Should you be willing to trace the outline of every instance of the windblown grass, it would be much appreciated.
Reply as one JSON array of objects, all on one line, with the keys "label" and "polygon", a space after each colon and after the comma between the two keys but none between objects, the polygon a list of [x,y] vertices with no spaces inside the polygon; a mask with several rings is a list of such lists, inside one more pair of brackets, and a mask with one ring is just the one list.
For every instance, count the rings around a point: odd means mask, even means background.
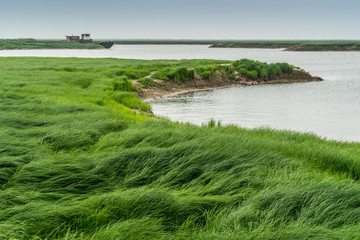
[{"label": "windblown grass", "polygon": [[267,129],[246,130],[233,126],[222,126],[214,121],[199,127],[188,124],[181,124],[151,117],[144,113],[137,114],[128,108],[133,107],[141,111],[143,103],[121,87],[114,89],[113,81],[120,81],[116,72],[126,68],[135,69],[140,65],[149,70],[159,70],[165,67],[194,69],[220,63],[219,61],[151,61],[104,59],[7,58],[0,59],[0,239],[357,239],[360,231],[360,147],[359,143],[344,143],[324,140],[313,135]]}]

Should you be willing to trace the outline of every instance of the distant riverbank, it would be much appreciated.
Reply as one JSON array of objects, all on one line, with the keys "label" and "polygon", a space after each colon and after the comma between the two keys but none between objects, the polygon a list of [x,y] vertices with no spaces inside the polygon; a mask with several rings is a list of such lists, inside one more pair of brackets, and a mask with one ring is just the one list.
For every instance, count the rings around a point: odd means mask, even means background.
[{"label": "distant riverbank", "polygon": [[80,43],[75,41],[57,40],[47,40],[25,39],[0,39],[0,50],[23,49],[104,49],[104,47],[103,46],[96,43]]},{"label": "distant riverbank", "polygon": [[113,40],[115,44],[126,45],[181,45],[185,44],[188,45],[200,45],[207,44],[211,45],[210,48],[261,48],[274,49],[285,48],[285,51],[360,51],[360,40],[195,40],[185,39],[181,40],[171,39],[125,39],[123,40]]},{"label": "distant riverbank", "polygon": [[[340,40],[205,40],[183,39],[178,40],[174,39],[125,39],[121,40],[111,40],[113,43],[121,45],[210,45],[210,48],[249,48],[284,49],[286,51],[360,51],[360,41]],[[59,40],[48,40],[26,39],[0,39],[0,50],[23,49],[103,49],[104,47],[98,43],[104,41],[110,41],[110,40],[98,40],[91,43],[87,43],[85,44],[73,41]]]},{"label": "distant riverbank", "polygon": [[287,51],[360,51],[360,41],[344,41],[339,40],[335,41],[228,41],[215,43],[210,46],[210,48],[263,48],[272,49],[283,48]]}]

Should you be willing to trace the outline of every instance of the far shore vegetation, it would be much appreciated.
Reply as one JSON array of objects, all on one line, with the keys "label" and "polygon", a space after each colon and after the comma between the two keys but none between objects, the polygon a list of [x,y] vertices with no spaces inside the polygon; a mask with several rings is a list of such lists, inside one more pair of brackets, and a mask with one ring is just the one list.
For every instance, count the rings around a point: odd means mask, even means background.
[{"label": "far shore vegetation", "polygon": [[274,48],[272,49],[281,48],[285,48],[285,51],[360,51],[360,40],[306,40],[246,40],[241,41],[230,41],[216,42],[209,47],[216,48]]},{"label": "far shore vegetation", "polygon": [[271,48],[269,49],[283,48],[288,51],[360,51],[360,40],[216,40],[176,39],[110,39],[97,40],[93,43],[83,44],[76,42],[72,42],[64,40],[49,40],[27,39],[0,39],[0,50],[9,49],[51,49],[55,48],[72,49],[81,48],[85,49],[104,48],[96,42],[107,41],[112,41],[116,44],[129,45],[127,44],[138,45],[144,44],[155,45],[177,45],[181,44],[186,45],[209,45],[213,48]]},{"label": "far shore vegetation", "polygon": [[61,40],[48,40],[26,39],[0,39],[0,50],[11,49],[103,49],[104,47],[98,44],[94,43],[81,43],[73,41]]},{"label": "far shore vegetation", "polygon": [[141,101],[137,94],[162,79],[180,85],[197,77],[211,81],[213,74],[242,74],[254,77],[300,71],[287,64],[272,65],[250,60],[229,61],[209,60],[147,60],[8,57],[0,60],[0,239],[63,240],[106,239],[205,239],[259,239],[268,240],[279,239],[294,240],[317,239],[358,239],[360,230],[360,144],[327,140],[311,134],[261,128],[249,130],[210,119],[201,126],[170,121],[153,115],[149,104]]},{"label": "far shore vegetation", "polygon": [[212,45],[209,47],[216,48],[280,48],[284,48],[288,51],[360,51],[360,40],[189,40],[182,40],[140,39],[125,39],[121,40],[112,40],[117,44],[165,44],[185,44],[198,45],[205,44]]}]

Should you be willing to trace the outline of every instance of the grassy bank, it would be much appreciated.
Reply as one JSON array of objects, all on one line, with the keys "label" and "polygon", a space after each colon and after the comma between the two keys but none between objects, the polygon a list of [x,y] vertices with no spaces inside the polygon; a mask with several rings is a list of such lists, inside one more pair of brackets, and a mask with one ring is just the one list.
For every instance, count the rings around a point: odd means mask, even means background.
[{"label": "grassy bank", "polygon": [[153,117],[149,113],[150,106],[140,101],[136,96],[137,87],[130,84],[128,79],[140,79],[164,68],[189,70],[227,63],[223,61],[197,60],[175,61],[152,61],[105,59],[0,58],[0,239],[357,239],[360,231],[360,190],[358,180],[360,176],[360,144],[328,141],[309,134],[263,129],[248,130],[211,121],[201,127],[173,122]]},{"label": "grassy bank", "polygon": [[11,49],[89,49],[104,48],[104,47],[98,44],[94,43],[87,43],[85,44],[73,41],[59,40],[47,40],[25,39],[0,39],[0,50]]},{"label": "grassy bank", "polygon": [[[306,72],[286,63],[273,63],[269,64],[263,62],[246,59],[242,59],[232,62],[214,63],[203,61],[201,65],[197,64],[178,66],[165,66],[156,71],[153,71],[148,75],[140,79],[133,81],[138,88],[138,96],[147,101],[154,98],[182,93],[226,87],[240,85],[250,85],[299,82],[322,81],[323,79],[319,77],[315,77]],[[128,76],[123,76],[123,78],[128,79]]]},{"label": "grassy bank", "polygon": [[360,51],[360,41],[356,40],[245,40],[241,41],[230,41],[216,42],[209,47],[216,48],[275,48],[285,48],[286,51]]}]

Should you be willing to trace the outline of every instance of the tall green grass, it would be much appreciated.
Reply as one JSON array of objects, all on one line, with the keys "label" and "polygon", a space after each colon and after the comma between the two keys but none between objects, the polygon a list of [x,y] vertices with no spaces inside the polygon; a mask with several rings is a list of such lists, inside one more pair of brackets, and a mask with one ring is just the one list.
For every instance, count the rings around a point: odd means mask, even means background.
[{"label": "tall green grass", "polygon": [[[325,140],[310,134],[264,129],[247,130],[233,126],[224,126],[212,120],[200,127],[148,116],[142,102],[132,93],[121,88],[114,90],[113,82],[125,77],[117,76],[116,72],[126,68],[135,69],[140,65],[147,69],[178,68],[194,69],[220,63],[216,61],[150,61],[107,59],[6,58],[0,59],[0,239],[354,239],[358,239],[360,227],[360,193],[358,180],[360,176],[360,143],[345,143]],[[83,79],[87,79],[91,84],[84,88]],[[141,113],[136,113],[129,108],[136,108]]]}]

